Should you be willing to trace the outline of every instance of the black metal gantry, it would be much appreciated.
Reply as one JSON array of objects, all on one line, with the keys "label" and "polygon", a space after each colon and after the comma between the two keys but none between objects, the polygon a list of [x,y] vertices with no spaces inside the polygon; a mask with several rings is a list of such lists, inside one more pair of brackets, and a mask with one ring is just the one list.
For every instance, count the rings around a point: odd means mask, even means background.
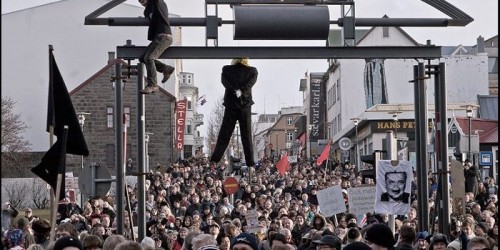
[{"label": "black metal gantry", "polygon": [[[451,18],[357,18],[354,14],[354,0],[205,0],[205,17],[188,17],[170,18],[171,26],[204,26],[206,30],[206,42],[205,47],[170,47],[160,58],[207,59],[218,59],[245,56],[257,59],[324,59],[328,58],[361,59],[377,58],[384,59],[436,59],[441,57],[441,47],[428,45],[412,47],[353,47],[355,26],[394,26],[431,27],[464,26],[473,21],[471,17],[445,0],[420,0],[445,14]],[[218,47],[218,27],[227,24],[235,24],[235,20],[224,20],[218,17],[218,5],[254,5],[256,4],[280,6],[295,5],[312,6],[316,5],[339,5],[341,9],[341,18],[334,20],[329,20],[329,24],[335,24],[342,28],[342,41],[350,47]],[[144,17],[99,17],[104,13],[127,0],[112,0],[85,17],[84,25],[131,26],[147,26],[148,22]],[[122,155],[118,152],[117,157],[118,168],[117,179],[117,203],[118,207],[117,220],[117,233],[123,233],[123,205],[124,189],[123,180],[124,174]],[[128,60],[138,59],[146,47],[136,47],[127,42],[127,46],[117,46],[117,57]],[[117,90],[116,96],[117,123],[116,144],[117,152],[121,151],[122,146],[120,121],[121,99],[121,92]],[[417,137],[417,143],[420,147],[420,154],[425,159],[425,135]],[[421,100],[425,94],[420,83],[415,84],[415,100]],[[425,120],[427,116],[423,111],[427,106],[416,106],[416,119]],[[145,225],[144,205],[139,207],[139,227]],[[423,64],[415,68],[416,81],[422,81],[423,71]],[[138,136],[138,151],[139,155],[144,152],[144,136]],[[422,231],[428,229],[428,213],[424,215],[427,221],[419,221],[419,227]],[[417,123],[417,130],[421,135],[428,126],[422,121]],[[215,5],[215,15],[207,15],[207,5]],[[139,112],[144,113],[144,102],[139,93]],[[139,190],[139,203],[145,203],[144,190]],[[446,102],[438,104],[440,112],[446,114]],[[144,159],[139,160],[139,170],[144,171]],[[116,77],[115,82],[118,89],[121,85],[122,78]],[[145,237],[145,230],[139,229],[139,240]],[[208,39],[214,40],[215,47],[208,47]],[[425,206],[419,208],[420,214],[426,212],[427,202]],[[428,180],[424,172],[418,175],[424,181]],[[116,76],[120,75],[121,67],[117,65]],[[141,79],[138,83],[138,89],[142,89],[143,83]],[[290,37],[289,40],[303,40],[298,37]],[[143,129],[143,121],[138,121],[138,126]],[[138,181],[141,185],[144,181],[143,175]],[[442,75],[440,84],[444,84],[444,75]],[[426,193],[425,189],[418,193]]]}]

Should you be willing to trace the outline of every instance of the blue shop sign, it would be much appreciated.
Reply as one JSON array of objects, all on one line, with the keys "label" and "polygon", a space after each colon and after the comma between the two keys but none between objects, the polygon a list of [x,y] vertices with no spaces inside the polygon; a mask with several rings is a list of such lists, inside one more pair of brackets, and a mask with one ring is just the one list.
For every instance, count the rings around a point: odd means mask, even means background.
[{"label": "blue shop sign", "polygon": [[489,165],[489,166],[493,165],[493,156],[492,152],[480,152],[480,165]]}]

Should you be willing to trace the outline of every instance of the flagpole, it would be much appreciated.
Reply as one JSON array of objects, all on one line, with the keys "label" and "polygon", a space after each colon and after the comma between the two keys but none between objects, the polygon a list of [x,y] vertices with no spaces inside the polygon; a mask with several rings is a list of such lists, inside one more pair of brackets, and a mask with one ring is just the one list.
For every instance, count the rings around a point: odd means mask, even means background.
[{"label": "flagpole", "polygon": [[[127,156],[126,151],[127,153],[127,122],[129,118],[128,116],[129,115],[124,113],[123,116],[123,164],[124,164],[123,168],[125,169],[127,160],[126,161]],[[133,228],[133,222],[132,211],[128,189],[125,187],[126,183],[125,182],[123,183],[126,197],[126,201],[128,206],[128,211],[130,226],[132,237],[132,241],[135,241],[135,236]]]},{"label": "flagpole", "polygon": [[[54,50],[52,45],[49,45],[49,95],[50,97],[50,92],[54,90],[51,89],[52,86],[53,80],[53,74],[52,55],[52,51]],[[56,190],[54,190],[51,185],[50,191],[51,190],[50,194],[51,208],[50,213],[50,217],[51,221],[53,221],[57,214],[57,209],[55,215],[53,211],[54,211],[53,206],[57,207],[58,203],[55,196],[54,195]],[[52,147],[54,143],[54,124],[52,124],[52,120],[49,126],[49,141],[50,147]],[[52,103],[48,103],[49,106]]]},{"label": "flagpole", "polygon": [[[58,168],[57,182],[55,196],[55,200],[54,204],[56,204],[52,207],[52,211],[53,215],[57,215],[58,204],[61,197],[60,196],[61,187],[62,181],[62,172],[65,168],[66,152],[66,147],[68,132],[68,126],[64,125],[63,135],[61,139],[62,139],[61,144],[61,149],[60,155],[61,155]],[[52,219],[51,223],[52,229],[50,235],[49,242],[53,242],[55,239],[56,216],[53,216]]]}]

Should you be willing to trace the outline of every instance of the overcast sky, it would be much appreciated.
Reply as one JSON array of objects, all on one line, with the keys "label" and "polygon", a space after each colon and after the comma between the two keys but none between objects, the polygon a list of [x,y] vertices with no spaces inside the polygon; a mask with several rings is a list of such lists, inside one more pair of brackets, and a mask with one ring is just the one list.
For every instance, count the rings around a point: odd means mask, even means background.
[{"label": "overcast sky", "polygon": [[[277,113],[280,107],[295,106],[301,105],[302,94],[299,90],[300,79],[304,78],[305,72],[324,72],[327,68],[327,59],[315,60],[273,60],[250,60],[251,64],[259,69],[259,78],[253,90],[255,104],[252,112],[263,113]],[[434,44],[442,46],[459,45],[475,45],[477,37],[481,35],[486,39],[498,35],[498,0],[447,0],[452,4],[476,19],[465,27],[421,27],[415,28],[401,27],[418,42],[424,44],[429,38]],[[390,17],[423,18],[447,18],[446,15],[419,0],[357,0],[355,7],[356,17],[381,17],[386,14]],[[220,65],[228,64],[230,60],[183,60],[184,71],[194,73],[195,77],[195,83],[199,88],[200,96],[206,94],[208,103],[198,109],[199,113],[205,113],[205,120],[212,109],[216,99],[223,94],[223,88],[220,82]],[[219,29],[219,46],[243,46],[262,45],[277,46],[281,45],[296,46],[323,46],[326,41],[232,41],[233,25],[226,25]],[[169,12],[184,17],[204,17],[205,13],[204,0],[165,0],[169,7]],[[1,0],[2,14],[57,1],[45,0]],[[204,28],[184,27],[182,37],[183,45],[190,46],[200,46],[205,45],[205,35]],[[226,20],[233,20],[231,9],[227,6],[221,5],[219,9],[219,16]],[[330,6],[330,21],[340,18],[340,6]],[[137,1],[129,1],[125,3],[140,6]],[[206,136],[204,128],[200,128],[202,135]],[[331,29],[340,27],[331,24]],[[213,13],[213,9],[209,9],[209,14]],[[68,86],[71,91],[75,86]]]}]

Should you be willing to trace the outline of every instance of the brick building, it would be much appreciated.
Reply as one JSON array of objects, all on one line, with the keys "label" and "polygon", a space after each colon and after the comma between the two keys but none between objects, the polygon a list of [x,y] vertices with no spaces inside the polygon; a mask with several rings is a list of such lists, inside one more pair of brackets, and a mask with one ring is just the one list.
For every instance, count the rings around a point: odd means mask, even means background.
[{"label": "brick building", "polygon": [[[70,95],[77,113],[86,113],[83,128],[83,132],[90,151],[89,156],[83,158],[83,166],[88,167],[91,163],[109,167],[113,176],[116,170],[115,127],[115,83],[110,81],[115,71],[115,64],[120,63],[125,72],[127,63],[120,59],[115,59],[111,52],[108,64],[84,82],[71,91]],[[147,144],[150,166],[153,167],[159,164],[165,166],[177,158],[173,149],[174,131],[174,110],[176,98],[161,87],[157,93],[145,96],[145,133],[152,133]],[[122,98],[123,114],[129,114],[129,121],[127,125],[127,147],[126,158],[132,160],[132,165],[137,165],[137,112],[136,108],[137,100],[137,76],[132,76],[123,83]],[[82,156],[67,155],[67,172],[71,171],[78,172],[82,164]]]}]

